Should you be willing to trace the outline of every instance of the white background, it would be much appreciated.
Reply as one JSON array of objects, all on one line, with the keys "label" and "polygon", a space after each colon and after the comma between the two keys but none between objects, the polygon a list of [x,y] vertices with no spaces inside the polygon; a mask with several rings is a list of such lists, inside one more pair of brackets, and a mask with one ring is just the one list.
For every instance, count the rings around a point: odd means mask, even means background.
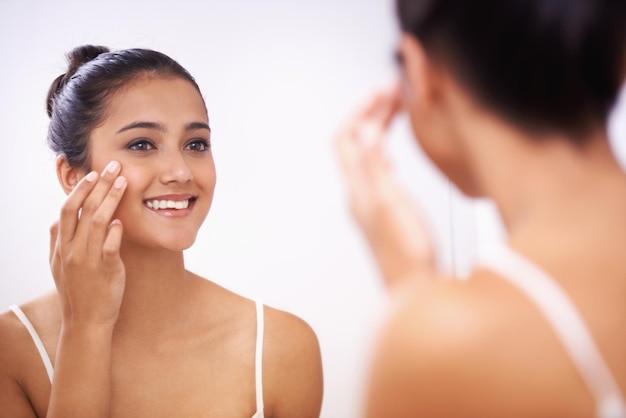
[{"label": "white background", "polygon": [[[1,150],[0,155],[0,185],[4,201],[0,208],[0,224],[3,240],[0,256],[0,309],[25,301],[53,287],[47,263],[48,230],[64,198],[54,173],[54,157],[45,145],[47,122],[44,99],[51,80],[65,71],[64,54],[78,44],[102,44],[112,48],[145,47],[162,51],[182,63],[196,78],[205,96],[213,133],[213,150],[218,172],[218,184],[211,213],[194,246],[185,253],[189,269],[246,296],[263,299],[267,304],[296,313],[312,325],[320,341],[324,363],[325,393],[322,416],[332,418],[359,416],[368,353],[385,305],[385,295],[361,237],[348,216],[342,186],[332,148],[332,135],[353,106],[373,89],[392,80],[395,70],[392,58],[396,29],[391,2],[380,0],[304,0],[112,1],[107,2],[0,0],[0,95]],[[441,267],[463,275],[479,249],[502,236],[491,205],[468,203],[428,164],[411,138],[406,121],[400,120],[394,128],[390,147],[400,173],[430,221]],[[615,138],[626,143],[626,113],[622,110],[611,126]]]}]

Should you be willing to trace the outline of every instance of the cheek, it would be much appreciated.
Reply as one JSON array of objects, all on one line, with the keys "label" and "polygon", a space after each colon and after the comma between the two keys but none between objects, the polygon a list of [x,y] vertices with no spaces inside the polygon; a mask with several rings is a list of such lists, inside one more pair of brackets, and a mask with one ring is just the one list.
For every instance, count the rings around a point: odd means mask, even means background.
[{"label": "cheek", "polygon": [[121,199],[116,212],[121,216],[128,213],[131,213],[131,211],[140,209],[143,201],[143,193],[146,185],[145,174],[142,170],[138,170],[127,165],[125,167],[122,162],[122,169],[120,175],[126,178],[127,182],[127,186]]},{"label": "cheek", "polygon": [[146,172],[146,169],[138,166],[137,165],[125,164],[124,161],[121,161],[121,169],[120,176],[124,176],[127,180],[129,189],[135,188],[139,185],[145,182],[145,178],[150,174]]},{"label": "cheek", "polygon": [[198,165],[194,169],[194,180],[198,183],[202,185],[202,187],[208,191],[215,188],[217,178],[215,164],[212,158]]},{"label": "cheek", "polygon": [[420,147],[432,163],[436,166],[447,176],[456,164],[457,152],[455,145],[449,136],[439,128],[436,119],[433,115],[426,115],[421,112],[415,106],[409,112],[411,123],[413,133]]},{"label": "cheek", "polygon": [[109,161],[101,157],[99,158],[92,157],[91,162],[90,169],[97,172],[101,175]]},{"label": "cheek", "polygon": [[142,203],[141,199],[137,198],[137,193],[133,189],[129,182],[128,185],[119,203],[115,212],[115,216],[124,222],[126,219],[132,218],[136,216],[136,212],[140,211]]},{"label": "cheek", "polygon": [[[419,127],[413,126],[417,136],[419,145],[429,159],[447,179],[451,181],[464,193],[469,196],[477,196],[477,192],[475,188],[473,179],[461,148],[455,138],[443,129],[425,124],[421,124]],[[421,134],[417,134],[418,129]],[[418,121],[414,121],[418,125]]]}]

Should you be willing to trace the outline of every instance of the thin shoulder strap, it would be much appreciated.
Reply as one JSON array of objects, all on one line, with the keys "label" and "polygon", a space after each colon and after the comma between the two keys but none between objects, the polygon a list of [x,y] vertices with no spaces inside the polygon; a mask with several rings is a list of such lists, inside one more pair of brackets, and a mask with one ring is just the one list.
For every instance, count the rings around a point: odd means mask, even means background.
[{"label": "thin shoulder strap", "polygon": [[488,258],[481,259],[479,264],[494,271],[502,277],[516,286],[534,302],[550,324],[595,399],[597,407],[596,415],[600,418],[626,418],[626,407],[618,386],[597,347],[581,316],[571,301],[553,279],[535,265],[507,247],[503,247]]},{"label": "thin shoulder strap", "polygon": [[30,321],[18,305],[12,305],[9,309],[13,312],[26,328],[30,335],[38,351],[43,363],[50,381],[52,383],[54,371],[51,361],[41,339]]},{"label": "thin shoulder strap", "polygon": [[262,363],[263,359],[264,322],[264,308],[262,303],[256,300],[256,314],[257,322],[256,341],[255,364],[255,376],[256,394],[257,416],[262,417],[264,412],[263,389]]}]

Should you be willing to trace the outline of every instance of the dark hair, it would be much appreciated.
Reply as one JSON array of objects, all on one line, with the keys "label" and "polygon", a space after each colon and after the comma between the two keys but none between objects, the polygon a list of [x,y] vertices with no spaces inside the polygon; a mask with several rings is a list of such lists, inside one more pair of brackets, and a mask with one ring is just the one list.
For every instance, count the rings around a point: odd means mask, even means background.
[{"label": "dark hair", "polygon": [[118,90],[137,78],[147,75],[179,77],[188,81],[200,92],[199,88],[193,77],[176,61],[162,53],[146,49],[129,49],[110,52],[108,48],[100,46],[84,45],[76,48],[67,54],[68,71],[56,78],[50,87],[47,98],[47,111],[50,121],[48,132],[48,143],[51,149],[59,155],[63,155],[72,167],[89,168],[89,134],[104,119],[108,99]]},{"label": "dark hair", "polygon": [[464,87],[483,104],[521,128],[534,132],[564,133],[579,143],[590,130],[606,124],[607,118],[619,92],[625,72],[626,52],[626,0],[397,0],[397,11],[401,29],[419,39],[429,56],[445,64]]}]

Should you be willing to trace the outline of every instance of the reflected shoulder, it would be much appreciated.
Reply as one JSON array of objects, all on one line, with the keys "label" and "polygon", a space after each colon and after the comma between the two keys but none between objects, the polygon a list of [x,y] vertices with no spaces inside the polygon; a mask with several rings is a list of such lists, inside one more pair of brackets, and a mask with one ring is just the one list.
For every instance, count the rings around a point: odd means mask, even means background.
[{"label": "reflected shoulder", "polygon": [[580,416],[572,411],[588,411],[584,389],[549,328],[527,300],[503,281],[487,272],[477,272],[467,281],[434,282],[430,285],[420,287],[420,293],[403,298],[390,314],[381,330],[372,362],[367,397],[367,414],[368,418],[425,416],[434,417]]}]

